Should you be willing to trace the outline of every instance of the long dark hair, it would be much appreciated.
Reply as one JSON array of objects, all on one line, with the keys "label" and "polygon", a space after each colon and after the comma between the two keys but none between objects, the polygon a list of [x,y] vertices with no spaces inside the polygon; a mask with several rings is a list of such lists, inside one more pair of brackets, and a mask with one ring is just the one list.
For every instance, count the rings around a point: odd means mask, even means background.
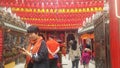
[{"label": "long dark hair", "polygon": [[77,41],[75,40],[73,40],[73,42],[71,46],[72,46],[72,50],[76,50],[77,48]]}]

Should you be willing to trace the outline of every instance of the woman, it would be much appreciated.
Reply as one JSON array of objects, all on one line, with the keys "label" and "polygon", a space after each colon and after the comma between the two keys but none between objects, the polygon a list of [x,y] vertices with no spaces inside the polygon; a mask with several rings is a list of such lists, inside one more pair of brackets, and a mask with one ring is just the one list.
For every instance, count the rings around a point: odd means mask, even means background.
[{"label": "woman", "polygon": [[89,64],[91,57],[91,53],[90,55],[91,51],[89,48],[85,48],[83,51],[81,59],[81,64],[85,65],[84,66],[84,68],[89,68]]},{"label": "woman", "polygon": [[27,49],[26,51],[23,47],[23,50],[21,50],[24,55],[26,55],[26,62],[27,68],[49,68],[48,52],[47,47],[45,41],[44,41],[42,36],[39,36],[39,28],[35,26],[30,26],[29,28],[28,26],[27,33],[28,31],[29,41],[30,39],[29,44]]},{"label": "woman", "polygon": [[80,55],[80,51],[78,47],[77,49],[77,41],[76,40],[72,40],[71,39],[70,44],[69,57],[71,59],[72,63],[72,68],[76,67],[77,68],[78,68],[79,61]]}]

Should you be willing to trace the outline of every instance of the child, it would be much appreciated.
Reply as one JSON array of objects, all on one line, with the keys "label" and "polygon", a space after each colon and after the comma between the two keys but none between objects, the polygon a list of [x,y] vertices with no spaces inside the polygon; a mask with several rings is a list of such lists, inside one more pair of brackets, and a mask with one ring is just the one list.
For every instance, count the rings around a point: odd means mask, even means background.
[{"label": "child", "polygon": [[90,51],[91,53],[90,49],[86,48],[85,48],[82,54],[81,60],[81,64],[85,65],[84,66],[84,68],[89,68],[89,62],[91,58],[91,56]]}]

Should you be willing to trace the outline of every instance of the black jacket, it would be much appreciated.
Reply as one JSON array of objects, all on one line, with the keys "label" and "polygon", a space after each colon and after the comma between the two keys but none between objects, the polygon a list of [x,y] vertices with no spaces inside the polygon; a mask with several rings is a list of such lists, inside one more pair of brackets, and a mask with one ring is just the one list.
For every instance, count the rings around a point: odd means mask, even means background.
[{"label": "black jacket", "polygon": [[27,65],[29,66],[26,68],[31,68],[30,66],[32,65],[33,67],[32,68],[49,68],[49,64],[48,55],[48,51],[47,46],[45,41],[43,40],[41,43],[41,45],[39,49],[38,53],[32,55],[32,60],[33,60],[32,64],[31,63]]}]

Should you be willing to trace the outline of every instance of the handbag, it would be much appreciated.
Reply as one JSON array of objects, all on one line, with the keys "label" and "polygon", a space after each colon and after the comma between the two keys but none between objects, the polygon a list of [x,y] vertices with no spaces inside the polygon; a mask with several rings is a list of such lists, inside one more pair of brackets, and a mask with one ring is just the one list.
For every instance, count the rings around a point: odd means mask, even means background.
[{"label": "handbag", "polygon": [[56,53],[54,56],[55,59],[58,59],[58,55]]}]

